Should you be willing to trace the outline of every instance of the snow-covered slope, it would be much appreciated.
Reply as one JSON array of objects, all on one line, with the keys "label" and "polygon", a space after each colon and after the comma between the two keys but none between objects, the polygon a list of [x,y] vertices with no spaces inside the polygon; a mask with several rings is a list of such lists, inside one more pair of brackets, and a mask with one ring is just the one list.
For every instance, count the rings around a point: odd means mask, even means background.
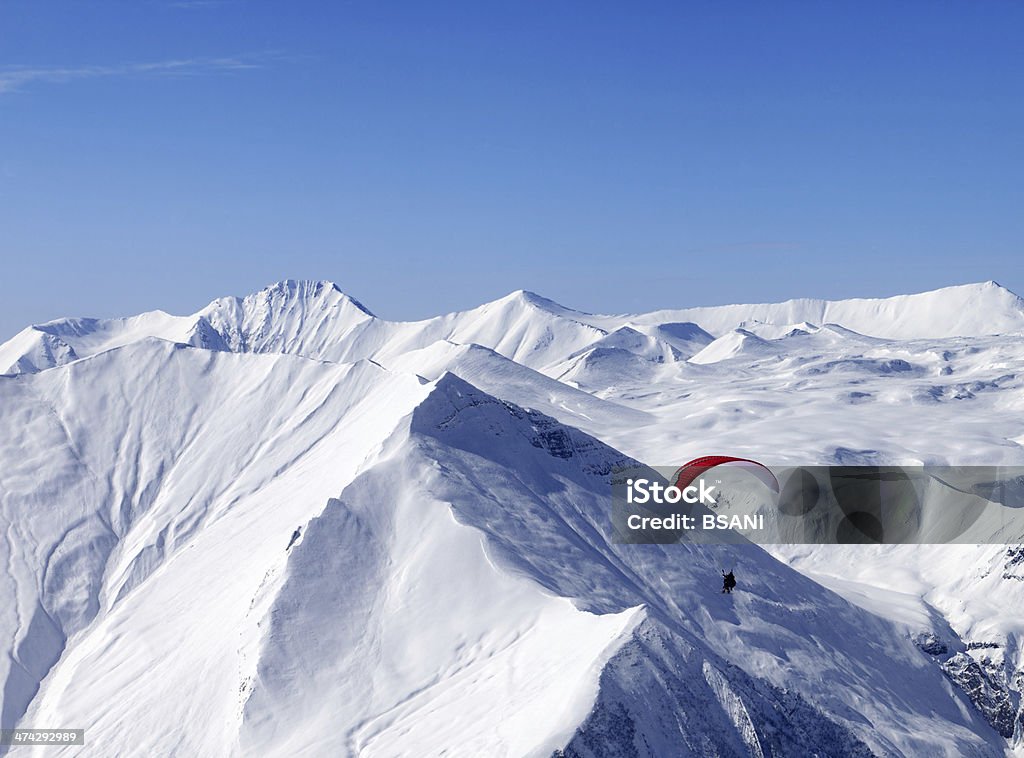
[{"label": "snow-covered slope", "polygon": [[[414,323],[381,320],[331,283],[288,281],[246,297],[221,299],[189,317],[150,313],[125,320],[67,319],[27,329],[1,347],[0,435],[0,558],[8,568],[0,580],[2,726],[84,725],[87,755],[552,755],[1000,755],[1013,744],[1024,750],[1021,554],[1011,547],[837,548],[612,544],[608,530],[608,472],[625,459],[670,466],[711,451],[743,454],[770,463],[931,463],[1024,465],[1024,339],[1019,298],[991,283],[876,301],[810,301],[613,316],[586,315],[523,291],[475,309]],[[742,592],[723,599],[714,580],[723,566],[737,567]]]},{"label": "snow-covered slope", "polygon": [[690,358],[691,363],[701,365],[714,363],[738,357],[765,357],[779,353],[769,342],[742,328],[738,328],[718,338]]},{"label": "snow-covered slope", "polygon": [[89,318],[63,319],[27,328],[0,347],[0,366],[5,373],[29,373],[60,365],[110,349],[150,337],[154,337],[182,343],[189,343],[195,333],[196,320],[189,317],[174,317],[159,310],[132,317],[105,320]]},{"label": "snow-covered slope", "polygon": [[[132,699],[132,679],[122,677],[136,666],[166,678],[168,689],[154,689],[152,718],[161,719],[180,705],[180,730],[220,735],[238,703],[222,695],[239,684],[238,655],[254,590],[280,560],[293,529],[309,520],[348,482],[394,422],[425,393],[413,376],[393,375],[370,363],[336,366],[283,355],[236,355],[181,348],[166,342],[148,340],[33,376],[0,378],[0,412],[5,430],[17,430],[0,439],[0,504],[6,540],[0,543],[0,559],[7,568],[0,590],[2,637],[9,647],[0,661],[4,728],[20,720],[31,702],[48,724],[45,696],[35,690],[49,674],[47,693],[59,691],[78,674],[91,683],[88,723],[97,734],[108,724],[123,729],[123,709]],[[155,734],[130,749],[157,756],[168,743]],[[109,656],[110,643],[127,636],[132,643]],[[89,666],[92,655],[111,665]],[[96,754],[117,755],[98,746]],[[188,691],[192,700],[171,694]]]},{"label": "snow-covered slope", "polygon": [[[622,456],[591,438],[491,398],[454,379],[440,386],[413,416],[413,427],[430,459],[444,461],[442,474],[427,480],[442,501],[452,503],[456,518],[485,532],[496,561],[596,613],[609,613],[643,605],[646,620],[619,652],[624,669],[643,668],[665,690],[665,700],[632,698],[622,713],[606,714],[624,684],[637,693],[636,672],[611,671],[592,718],[573,742],[582,746],[586,729],[609,728],[615,716],[646,725],[659,722],[661,733],[643,729],[620,748],[637,751],[645,741],[653,755],[707,755],[707,745],[736,744],[750,728],[765,754],[790,754],[826,748],[814,732],[834,730],[837,753],[855,754],[854,742],[863,740],[879,753],[994,752],[977,717],[962,710],[959,698],[913,646],[890,631],[883,620],[863,613],[783,566],[755,546],[612,545],[607,524],[605,477]],[[723,565],[743,567],[750,591],[741,598],[724,598],[708,580]],[[795,708],[807,731],[792,723],[790,733],[778,735],[770,725],[785,708],[782,690],[799,691],[811,706]],[[699,702],[716,707],[707,690],[719,690],[717,706],[731,722],[712,712],[699,713]],[[499,429],[499,438],[485,446],[479,439],[479,429]],[[694,668],[703,671],[707,687],[689,680]],[[676,688],[687,681],[690,701]]]},{"label": "snow-covered slope", "polygon": [[432,381],[451,371],[484,391],[496,394],[525,408],[541,410],[554,416],[564,423],[594,433],[610,428],[639,428],[653,422],[654,418],[645,412],[604,400],[555,380],[504,357],[492,350],[475,344],[461,345],[446,340],[387,360],[387,368],[413,373]]},{"label": "snow-covered slope", "polygon": [[990,282],[956,286],[918,294],[876,299],[854,299],[838,301],[799,299],[773,304],[718,306],[654,312],[634,319],[641,323],[656,323],[666,321],[693,321],[717,336],[737,326],[751,326],[753,322],[771,325],[791,325],[801,321],[815,324],[836,323],[870,336],[900,339],[932,338],[1017,333],[1024,331],[1024,300],[996,283]]},{"label": "snow-covered slope", "polygon": [[[918,649],[894,628],[777,562],[757,547],[611,545],[605,502],[609,470],[626,460],[612,449],[551,419],[490,397],[448,373],[431,386],[366,363],[339,368],[288,356],[233,356],[148,342],[33,377],[6,379],[4,408],[52,429],[69,461],[44,468],[43,486],[24,487],[30,463],[4,458],[14,509],[33,512],[26,500],[47,496],[51,507],[19,525],[10,602],[19,609],[17,666],[34,666],[41,683],[21,723],[87,723],[90,754],[389,755],[547,755],[560,748],[581,755],[601,734],[604,747],[686,755],[748,751],[779,755],[825,750],[835,753],[999,755],[1001,741]],[[746,593],[733,599],[720,596],[712,578],[724,564],[743,567]],[[310,387],[295,406],[279,403],[281,382]],[[81,514],[73,530],[50,529],[76,511]],[[140,394],[167,398],[166,403],[143,403]],[[102,375],[122,379],[106,392]],[[247,375],[245,387],[227,377]]]}]

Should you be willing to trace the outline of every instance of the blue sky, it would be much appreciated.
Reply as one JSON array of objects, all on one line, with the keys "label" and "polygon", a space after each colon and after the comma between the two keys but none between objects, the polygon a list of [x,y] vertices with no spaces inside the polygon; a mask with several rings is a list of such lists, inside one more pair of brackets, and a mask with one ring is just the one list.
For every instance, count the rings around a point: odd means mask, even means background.
[{"label": "blue sky", "polygon": [[153,308],[189,313],[220,294],[243,294],[282,278],[331,278],[383,317],[416,318],[474,305],[521,287],[578,308],[615,312],[727,302],[892,294],[990,278],[1024,292],[1024,45],[1024,4],[1014,2],[786,3],[558,3],[247,2],[243,0],[126,0],[115,2],[4,0],[0,13],[0,335],[60,315],[118,315]]}]

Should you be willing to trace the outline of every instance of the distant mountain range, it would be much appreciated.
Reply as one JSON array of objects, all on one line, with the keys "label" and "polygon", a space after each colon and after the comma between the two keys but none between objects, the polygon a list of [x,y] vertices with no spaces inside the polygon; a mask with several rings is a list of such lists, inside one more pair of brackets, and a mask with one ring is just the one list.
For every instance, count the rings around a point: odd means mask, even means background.
[{"label": "distant mountain range", "polygon": [[379,318],[332,282],[282,281],[249,296],[220,298],[191,316],[172,316],[159,310],[119,319],[66,318],[28,327],[0,347],[0,366],[8,373],[31,372],[59,365],[149,336],[210,349],[237,352],[278,352],[337,362],[398,355],[443,340],[464,344],[479,344],[532,368],[544,369],[587,348],[618,348],[622,342],[643,341],[648,352],[668,356],[688,353],[738,328],[757,334],[835,324],[868,336],[893,339],[939,338],[1024,332],[1024,300],[994,282],[950,287],[920,294],[887,298],[834,301],[803,299],[774,304],[717,306],[611,316],[581,313],[524,290],[474,309],[416,322],[391,322]]}]

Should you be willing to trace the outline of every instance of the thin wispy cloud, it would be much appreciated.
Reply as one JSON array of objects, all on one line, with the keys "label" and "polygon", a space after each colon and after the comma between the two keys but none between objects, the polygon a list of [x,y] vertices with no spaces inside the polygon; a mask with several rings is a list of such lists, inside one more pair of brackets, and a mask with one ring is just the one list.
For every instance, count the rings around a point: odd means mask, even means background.
[{"label": "thin wispy cloud", "polygon": [[145,62],[136,62],[113,65],[47,66],[10,65],[0,67],[0,95],[22,91],[31,86],[41,84],[64,84],[86,80],[122,77],[158,77],[191,76],[256,69],[264,66],[269,56],[263,54],[231,57],[197,57]]}]

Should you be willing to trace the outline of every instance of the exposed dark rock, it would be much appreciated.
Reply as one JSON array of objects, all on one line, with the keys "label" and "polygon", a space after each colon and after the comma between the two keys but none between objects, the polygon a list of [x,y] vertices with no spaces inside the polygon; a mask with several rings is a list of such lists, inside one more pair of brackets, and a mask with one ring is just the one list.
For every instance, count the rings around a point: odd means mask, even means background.
[{"label": "exposed dark rock", "polygon": [[961,651],[940,665],[953,682],[963,690],[977,709],[1001,736],[1008,739],[1013,736],[1017,714],[1007,685],[991,676],[974,658]]}]

